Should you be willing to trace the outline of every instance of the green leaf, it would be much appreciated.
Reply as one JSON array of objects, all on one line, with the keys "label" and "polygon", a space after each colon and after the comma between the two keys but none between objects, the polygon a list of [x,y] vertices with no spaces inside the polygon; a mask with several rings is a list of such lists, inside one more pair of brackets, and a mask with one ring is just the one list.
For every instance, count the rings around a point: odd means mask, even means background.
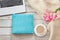
[{"label": "green leaf", "polygon": [[57,8],[55,11],[56,14],[59,10],[60,12],[60,8]]}]

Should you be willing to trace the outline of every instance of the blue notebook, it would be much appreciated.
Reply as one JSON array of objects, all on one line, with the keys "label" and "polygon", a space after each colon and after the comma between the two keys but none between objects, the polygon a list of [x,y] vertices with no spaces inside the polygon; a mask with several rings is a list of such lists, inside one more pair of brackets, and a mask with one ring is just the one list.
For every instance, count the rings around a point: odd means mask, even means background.
[{"label": "blue notebook", "polygon": [[34,19],[33,14],[13,14],[12,17],[12,33],[15,34],[30,34],[34,32]]}]

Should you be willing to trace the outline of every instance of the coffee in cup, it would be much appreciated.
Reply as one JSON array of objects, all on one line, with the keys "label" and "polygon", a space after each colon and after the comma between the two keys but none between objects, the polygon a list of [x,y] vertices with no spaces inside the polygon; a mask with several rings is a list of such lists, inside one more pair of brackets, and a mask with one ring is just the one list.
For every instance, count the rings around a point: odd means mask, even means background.
[{"label": "coffee in cup", "polygon": [[34,31],[37,36],[44,36],[47,32],[47,30],[46,25],[42,24],[39,24],[35,26]]}]

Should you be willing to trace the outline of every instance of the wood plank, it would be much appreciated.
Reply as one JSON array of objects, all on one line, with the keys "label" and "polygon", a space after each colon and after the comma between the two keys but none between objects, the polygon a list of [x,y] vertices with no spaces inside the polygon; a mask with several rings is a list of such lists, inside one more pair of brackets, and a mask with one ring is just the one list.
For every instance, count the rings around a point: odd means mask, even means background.
[{"label": "wood plank", "polygon": [[0,28],[0,35],[10,35],[11,33],[11,28]]},{"label": "wood plank", "polygon": [[7,20],[6,18],[6,20],[2,19],[0,21],[0,27],[11,27],[11,20]]},{"label": "wood plank", "polygon": [[0,40],[11,40],[11,36],[0,36]]},{"label": "wood plank", "polygon": [[0,17],[0,19],[11,19],[13,17],[9,16],[4,16]]},{"label": "wood plank", "polygon": [[[27,12],[30,13],[34,13],[34,19],[42,19],[42,16],[41,16],[36,13],[32,12]],[[4,16],[0,17],[0,20],[4,19],[9,20],[13,19],[12,18],[11,14],[10,16]]]},{"label": "wood plank", "polygon": [[12,40],[34,40],[33,35],[34,34],[22,34],[18,35],[12,35]]}]

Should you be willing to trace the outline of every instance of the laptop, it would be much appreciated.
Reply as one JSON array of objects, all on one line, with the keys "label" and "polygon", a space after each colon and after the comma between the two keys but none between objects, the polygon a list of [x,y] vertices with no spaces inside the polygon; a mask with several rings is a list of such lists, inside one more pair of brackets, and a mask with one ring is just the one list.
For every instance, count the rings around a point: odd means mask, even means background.
[{"label": "laptop", "polygon": [[25,9],[25,0],[0,0],[0,16],[5,15],[17,13],[23,12],[27,11]]}]

